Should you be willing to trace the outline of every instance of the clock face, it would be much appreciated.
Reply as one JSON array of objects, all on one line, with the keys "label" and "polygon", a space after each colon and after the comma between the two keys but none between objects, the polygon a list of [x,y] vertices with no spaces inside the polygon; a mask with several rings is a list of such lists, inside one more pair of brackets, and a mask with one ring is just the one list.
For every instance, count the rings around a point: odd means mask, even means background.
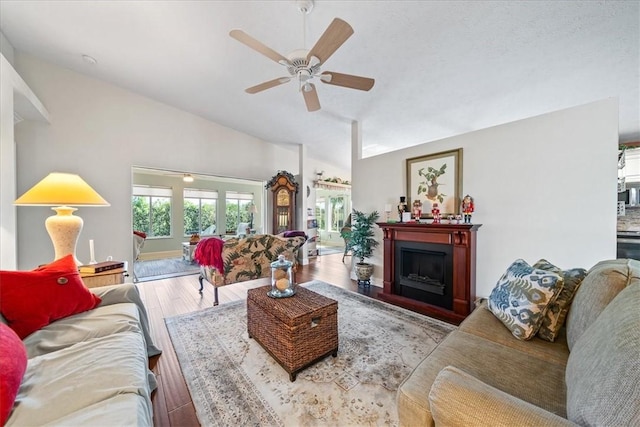
[{"label": "clock face", "polygon": [[276,206],[289,206],[290,204],[290,197],[289,192],[285,189],[280,189],[277,194],[276,197]]}]

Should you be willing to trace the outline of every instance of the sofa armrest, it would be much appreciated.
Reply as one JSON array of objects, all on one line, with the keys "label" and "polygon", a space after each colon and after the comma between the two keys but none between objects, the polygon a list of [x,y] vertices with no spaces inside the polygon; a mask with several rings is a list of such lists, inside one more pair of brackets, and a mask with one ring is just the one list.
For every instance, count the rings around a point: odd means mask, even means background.
[{"label": "sofa armrest", "polygon": [[460,425],[475,426],[577,426],[568,420],[499,390],[452,366],[446,366],[437,376],[430,390],[429,399],[432,415],[436,426],[456,426]]}]

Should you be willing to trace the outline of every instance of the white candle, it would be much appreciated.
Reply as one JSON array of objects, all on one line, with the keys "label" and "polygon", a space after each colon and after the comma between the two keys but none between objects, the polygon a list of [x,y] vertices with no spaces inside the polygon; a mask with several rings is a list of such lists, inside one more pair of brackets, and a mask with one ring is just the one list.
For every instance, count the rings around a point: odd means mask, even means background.
[{"label": "white candle", "polygon": [[385,204],[385,212],[390,212],[391,210],[391,204]]},{"label": "white candle", "polygon": [[90,252],[90,263],[96,263],[94,249],[94,243],[93,239],[91,239],[89,240]]}]

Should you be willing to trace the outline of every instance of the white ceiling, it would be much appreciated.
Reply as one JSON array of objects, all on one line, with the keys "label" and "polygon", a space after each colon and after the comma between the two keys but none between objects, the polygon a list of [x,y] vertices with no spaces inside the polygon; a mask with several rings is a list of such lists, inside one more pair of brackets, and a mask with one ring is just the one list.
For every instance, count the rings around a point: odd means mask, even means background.
[{"label": "white ceiling", "polygon": [[[351,121],[361,121],[365,156],[423,143],[609,97],[620,97],[620,141],[640,140],[640,2],[630,1],[317,1],[303,28],[303,18],[294,1],[0,1],[0,29],[18,52],[25,52],[79,72],[101,79],[273,143],[305,143],[311,156],[349,170],[351,151]],[[284,68],[228,36],[229,31],[238,27],[284,56],[298,48],[311,48],[335,16],[350,23],[355,32],[323,66],[323,70],[373,77],[377,81],[370,93],[317,83],[322,110],[308,113],[295,81],[250,96],[243,89],[287,74]],[[84,53],[98,60],[93,66],[81,60]]]}]

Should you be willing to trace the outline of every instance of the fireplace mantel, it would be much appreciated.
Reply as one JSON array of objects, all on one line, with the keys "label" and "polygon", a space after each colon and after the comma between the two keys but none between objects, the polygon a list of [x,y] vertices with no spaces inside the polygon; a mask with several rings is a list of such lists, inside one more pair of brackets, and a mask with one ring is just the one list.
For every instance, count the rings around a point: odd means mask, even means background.
[{"label": "fireplace mantel", "polygon": [[[458,324],[473,310],[475,297],[476,232],[482,224],[439,224],[409,223],[376,223],[384,232],[384,258],[383,291],[377,295],[379,299],[420,313]],[[400,241],[405,242],[430,243],[451,246],[453,259],[453,309],[448,309],[406,297],[395,293],[396,245]]]}]

